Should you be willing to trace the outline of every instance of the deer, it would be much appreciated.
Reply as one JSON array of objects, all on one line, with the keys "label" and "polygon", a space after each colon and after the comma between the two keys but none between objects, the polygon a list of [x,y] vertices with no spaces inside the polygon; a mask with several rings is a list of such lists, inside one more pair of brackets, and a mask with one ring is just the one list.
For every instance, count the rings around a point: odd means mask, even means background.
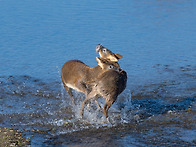
[{"label": "deer", "polygon": [[[76,105],[72,91],[73,89],[79,92],[83,93],[87,96],[88,92],[89,94],[91,90],[90,82],[91,83],[96,80],[97,77],[106,71],[111,70],[118,70],[119,64],[116,62],[108,61],[108,60],[97,57],[96,56],[96,60],[98,64],[98,65],[94,67],[90,67],[81,61],[79,60],[71,60],[66,62],[63,66],[61,70],[61,78],[65,89],[70,96],[72,100],[72,102]],[[97,104],[98,106],[98,102],[96,102]]]},{"label": "deer", "polygon": [[99,44],[96,46],[96,52],[98,52],[100,56],[100,58],[106,59],[113,62],[118,62],[118,60],[122,58],[122,55],[113,53],[113,52],[103,46]]},{"label": "deer", "polygon": [[[99,44],[96,47],[96,52],[98,52],[100,56],[100,58],[96,58],[98,65],[94,67],[93,68],[88,66],[81,61],[79,60],[71,60],[66,62],[63,66],[61,70],[61,78],[65,89],[71,98],[73,103],[76,104],[74,99],[72,91],[73,89],[80,92],[84,93],[86,95],[90,92],[91,88],[87,86],[91,81],[95,81],[93,80],[98,77],[98,75],[103,73],[106,68],[116,69],[116,67],[119,68],[118,60],[123,57],[121,56],[123,55],[113,53],[113,52]],[[96,102],[99,107],[97,100]]]},{"label": "deer", "polygon": [[127,74],[124,70],[121,69],[117,70],[109,70],[101,74],[95,81],[91,83],[92,88],[91,92],[87,94],[86,98],[82,103],[80,114],[83,119],[84,107],[89,100],[93,98],[96,100],[100,97],[101,97],[105,98],[105,102],[106,101],[103,107],[103,112],[105,116],[106,120],[108,117],[108,111],[109,109],[116,100],[118,96],[119,95],[123,92],[126,87],[127,79]]}]

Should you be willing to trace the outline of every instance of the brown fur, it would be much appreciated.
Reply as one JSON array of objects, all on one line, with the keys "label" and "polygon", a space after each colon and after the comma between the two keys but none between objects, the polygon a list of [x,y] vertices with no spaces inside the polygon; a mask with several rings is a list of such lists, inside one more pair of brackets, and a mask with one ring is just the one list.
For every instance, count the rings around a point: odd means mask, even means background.
[{"label": "brown fur", "polygon": [[113,63],[103,59],[97,57],[96,59],[98,63],[98,66],[92,67],[90,67],[85,64],[81,61],[77,60],[71,60],[65,63],[62,68],[61,73],[61,78],[64,85],[65,90],[66,90],[72,99],[72,100],[75,105],[74,97],[73,99],[72,89],[76,90],[85,94],[86,95],[91,91],[91,87],[89,86],[88,85],[94,81],[96,81],[96,78],[104,72],[111,69],[113,70],[117,70],[119,68],[115,67],[117,66],[115,62]]},{"label": "brown fur", "polygon": [[113,52],[103,46],[99,44],[96,46],[96,52],[98,52],[101,58],[103,58],[109,60],[113,62],[116,62],[117,63],[120,58],[121,60],[122,56],[123,55],[113,53]]},{"label": "brown fur", "polygon": [[107,71],[100,75],[94,83],[93,82],[92,90],[87,96],[85,100],[83,101],[81,109],[81,116],[83,116],[84,107],[86,103],[89,99],[101,97],[105,98],[106,102],[104,106],[103,107],[103,111],[106,119],[108,116],[108,110],[116,100],[119,94],[123,92],[126,87],[127,79],[127,75],[125,71],[120,71],[109,70],[111,71]]}]

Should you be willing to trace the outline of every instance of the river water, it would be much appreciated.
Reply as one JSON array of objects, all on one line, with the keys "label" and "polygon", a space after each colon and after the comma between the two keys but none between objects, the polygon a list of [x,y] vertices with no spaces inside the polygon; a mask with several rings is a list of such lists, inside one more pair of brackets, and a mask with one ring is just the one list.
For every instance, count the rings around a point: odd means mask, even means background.
[{"label": "river water", "polygon": [[[37,0],[21,1],[7,0],[0,2],[0,113],[0,126],[14,128],[23,131],[24,136],[30,138],[32,146],[148,146],[196,146],[196,24],[196,0],[157,0],[93,1],[85,0],[81,2],[75,1],[45,1]],[[73,106],[70,98],[64,89],[60,77],[60,71],[63,64],[70,59],[78,59],[92,67],[97,65],[95,47],[99,43],[116,53],[123,54],[123,58],[119,60],[119,64],[128,73],[128,80],[126,89],[109,110],[109,120],[104,120],[103,111],[98,111],[93,101],[85,110],[84,120],[80,118],[79,112],[84,95],[76,92],[74,94],[77,99],[77,105]],[[105,100],[100,98],[99,102],[103,105]]]}]

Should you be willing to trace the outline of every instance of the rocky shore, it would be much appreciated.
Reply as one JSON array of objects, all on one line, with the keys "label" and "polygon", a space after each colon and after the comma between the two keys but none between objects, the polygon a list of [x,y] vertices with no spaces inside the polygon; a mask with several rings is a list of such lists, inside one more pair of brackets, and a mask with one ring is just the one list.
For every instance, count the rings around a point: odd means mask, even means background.
[{"label": "rocky shore", "polygon": [[0,127],[0,146],[3,147],[19,146],[23,146],[31,144],[30,143],[30,138],[25,139],[24,136],[23,136],[21,131],[8,128],[2,127]]}]

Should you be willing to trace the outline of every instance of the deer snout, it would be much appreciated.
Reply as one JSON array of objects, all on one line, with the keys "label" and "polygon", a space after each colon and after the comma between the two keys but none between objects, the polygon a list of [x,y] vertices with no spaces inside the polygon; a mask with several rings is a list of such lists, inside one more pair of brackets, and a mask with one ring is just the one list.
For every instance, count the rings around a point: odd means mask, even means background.
[{"label": "deer snout", "polygon": [[122,69],[120,68],[119,67],[118,72],[121,73],[126,72]]},{"label": "deer snout", "polygon": [[96,52],[99,52],[100,49],[104,47],[100,44],[99,43],[96,47]]},{"label": "deer snout", "polygon": [[119,68],[119,72],[123,71],[121,70],[123,69]]}]

